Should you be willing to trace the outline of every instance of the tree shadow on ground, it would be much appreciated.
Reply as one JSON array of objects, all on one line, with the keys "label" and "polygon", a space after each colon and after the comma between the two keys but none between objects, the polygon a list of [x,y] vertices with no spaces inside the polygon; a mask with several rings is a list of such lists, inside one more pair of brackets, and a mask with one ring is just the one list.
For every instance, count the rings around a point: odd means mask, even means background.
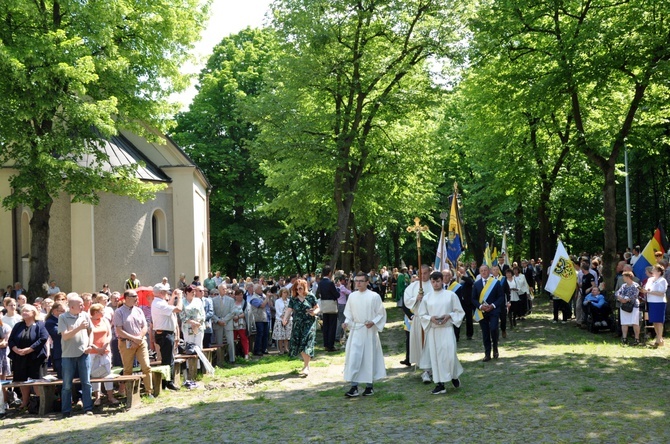
[{"label": "tree shadow on ground", "polygon": [[[136,412],[101,418],[94,428],[73,432],[68,429],[76,427],[77,417],[46,427],[40,437],[22,441],[27,443],[64,442],[110,442],[156,443],[216,439],[223,442],[334,442],[416,442],[419,435],[424,442],[489,442],[493,438],[497,442],[582,442],[592,440],[600,442],[660,442],[666,431],[665,425],[669,411],[667,397],[653,394],[668,393],[670,386],[665,359],[651,356],[630,359],[575,353],[568,355],[531,354],[498,360],[491,363],[465,362],[461,388],[457,390],[450,387],[446,396],[432,396],[429,392],[433,385],[421,384],[418,374],[404,369],[390,369],[387,381],[375,384],[375,395],[371,398],[347,399],[343,396],[347,386],[339,381],[325,381],[309,387],[290,388],[280,382],[247,394],[243,398],[209,402],[207,396],[216,395],[216,389],[193,391],[189,395],[199,398],[197,402],[184,405],[169,397],[158,401],[165,406],[149,413],[143,408]],[[274,376],[259,378],[266,382],[277,382]],[[444,433],[455,433],[453,437],[445,440]],[[22,426],[34,427],[35,420]],[[288,379],[292,375],[278,375]]]}]

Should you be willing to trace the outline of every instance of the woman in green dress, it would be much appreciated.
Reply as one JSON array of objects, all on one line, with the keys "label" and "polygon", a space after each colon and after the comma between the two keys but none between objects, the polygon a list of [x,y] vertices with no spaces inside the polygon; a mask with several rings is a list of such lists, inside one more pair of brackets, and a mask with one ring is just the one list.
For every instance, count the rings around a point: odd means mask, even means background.
[{"label": "woman in green dress", "polygon": [[300,354],[305,365],[299,374],[304,377],[309,376],[309,364],[311,359],[314,355],[314,347],[316,332],[316,316],[319,312],[319,308],[315,297],[307,292],[308,286],[307,282],[302,279],[298,279],[291,288],[292,297],[285,311],[282,321],[283,325],[287,324],[290,317],[293,316],[293,324],[291,337],[289,345],[289,356],[293,357]]}]

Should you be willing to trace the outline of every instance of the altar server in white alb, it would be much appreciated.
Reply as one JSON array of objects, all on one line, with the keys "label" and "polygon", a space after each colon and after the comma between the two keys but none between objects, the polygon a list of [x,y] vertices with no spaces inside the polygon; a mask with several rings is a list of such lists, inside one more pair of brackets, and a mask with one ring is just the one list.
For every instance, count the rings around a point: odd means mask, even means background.
[{"label": "altar server in white alb", "polygon": [[432,394],[446,394],[445,382],[451,381],[455,388],[461,387],[459,377],[462,373],[463,369],[457,357],[457,345],[454,328],[460,326],[464,318],[465,313],[458,297],[454,292],[443,288],[443,275],[439,272],[433,272],[430,276],[430,281],[433,291],[425,296],[418,310],[417,316],[421,321],[425,334],[425,343],[420,365],[421,369],[431,369],[433,378],[437,385],[433,390]]},{"label": "altar server in white alb", "polygon": [[[432,292],[432,288],[429,283],[430,265],[422,264],[420,271],[421,286],[419,280],[413,282],[405,289],[403,301],[406,308],[410,310],[413,315],[411,318],[409,341],[409,363],[419,366],[420,364],[424,346],[424,335],[422,326],[419,318],[415,316],[418,312],[422,299]],[[424,371],[422,375],[422,379],[425,384],[429,384],[431,381],[430,371]],[[407,319],[408,315],[405,311]]]},{"label": "altar server in white alb", "polygon": [[359,396],[358,383],[365,383],[366,387],[362,396],[373,396],[373,382],[386,377],[386,373],[383,353],[379,336],[385,325],[387,317],[385,309],[378,294],[366,288],[370,278],[363,272],[356,274],[354,280],[356,291],[350,294],[344,310],[345,321],[342,325],[343,329],[349,329],[349,334],[346,346],[344,374],[344,379],[351,382],[351,388],[345,395],[350,398]]}]

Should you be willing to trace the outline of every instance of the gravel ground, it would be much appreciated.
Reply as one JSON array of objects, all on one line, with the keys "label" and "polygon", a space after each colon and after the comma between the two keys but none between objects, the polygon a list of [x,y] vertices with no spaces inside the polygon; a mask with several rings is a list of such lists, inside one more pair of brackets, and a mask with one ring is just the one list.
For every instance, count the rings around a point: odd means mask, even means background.
[{"label": "gravel ground", "polygon": [[[541,306],[502,341],[500,359],[483,364],[483,348],[477,325],[474,340],[459,342],[459,357],[465,369],[460,390],[449,387],[447,395],[431,396],[432,385],[421,384],[420,373],[399,364],[404,355],[404,338],[398,309],[387,303],[390,321],[382,335],[389,378],[376,384],[374,397],[349,399],[343,396],[348,387],[342,380],[344,352],[328,354],[319,349],[310,377],[302,379],[293,371],[244,376],[214,376],[199,382],[199,387],[191,391],[169,392],[130,411],[104,407],[92,417],[78,415],[62,421],[56,414],[44,418],[28,415],[11,417],[0,422],[0,443],[80,443],[243,442],[305,442],[364,443],[411,442],[488,443],[492,442],[567,443],[595,442],[600,443],[664,443],[670,441],[667,423],[670,412],[669,349],[621,347],[610,333],[592,334],[568,324],[551,324],[547,305]],[[291,368],[301,368],[299,361],[292,361]]]}]

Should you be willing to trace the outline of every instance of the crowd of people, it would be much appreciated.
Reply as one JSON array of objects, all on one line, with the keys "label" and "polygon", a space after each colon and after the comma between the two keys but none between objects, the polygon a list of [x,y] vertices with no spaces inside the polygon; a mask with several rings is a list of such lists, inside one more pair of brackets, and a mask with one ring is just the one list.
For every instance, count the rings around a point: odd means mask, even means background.
[{"label": "crowd of people", "polygon": [[[301,377],[309,377],[320,322],[324,351],[333,352],[346,340],[344,378],[352,384],[345,396],[359,397],[359,384],[365,384],[362,396],[374,395],[373,383],[386,375],[379,334],[386,324],[385,298],[390,294],[405,313],[405,357],[400,364],[421,368],[423,383],[436,383],[432,393],[445,394],[448,382],[458,389],[463,369],[456,354],[463,322],[467,341],[473,339],[475,321],[482,332],[484,363],[500,357],[499,336],[507,337],[507,327],[513,329],[532,311],[534,298],[542,289],[542,260],[508,264],[502,254],[496,266],[478,265],[475,261],[436,273],[429,267],[373,270],[354,275],[324,267],[319,275],[234,280],[211,272],[202,283],[197,275],[189,285],[183,273],[173,289],[166,277],[140,298],[141,283],[134,272],[124,283],[124,292],[111,291],[107,283],[98,293],[63,293],[52,280],[44,297],[29,303],[20,282],[8,287],[3,303],[0,333],[0,379],[20,382],[44,378],[49,367],[62,382],[61,411],[64,418],[71,415],[73,403],[79,403],[86,415],[102,404],[118,405],[113,382],[91,383],[91,379],[109,377],[113,367],[121,367],[123,374],[131,374],[135,366],[142,368],[145,396],[152,396],[151,361],[169,367],[169,377],[164,378],[163,389],[175,390],[174,361],[180,349],[227,345],[228,363],[236,363],[236,357],[262,359],[274,345],[278,353],[302,359]],[[655,347],[662,346],[668,285],[666,260],[662,256],[648,271],[648,278],[641,283],[631,272],[635,254],[618,264],[615,288],[607,295],[599,258],[574,259],[579,283],[570,303],[554,297],[554,323],[562,311],[564,323],[574,317],[577,324],[611,328],[613,307],[617,309],[623,344],[628,344],[629,327],[634,331],[630,345],[640,345],[640,310],[646,310],[656,335]],[[0,415],[13,403],[21,411],[28,409],[30,386],[21,386],[18,394],[4,389]]]}]

